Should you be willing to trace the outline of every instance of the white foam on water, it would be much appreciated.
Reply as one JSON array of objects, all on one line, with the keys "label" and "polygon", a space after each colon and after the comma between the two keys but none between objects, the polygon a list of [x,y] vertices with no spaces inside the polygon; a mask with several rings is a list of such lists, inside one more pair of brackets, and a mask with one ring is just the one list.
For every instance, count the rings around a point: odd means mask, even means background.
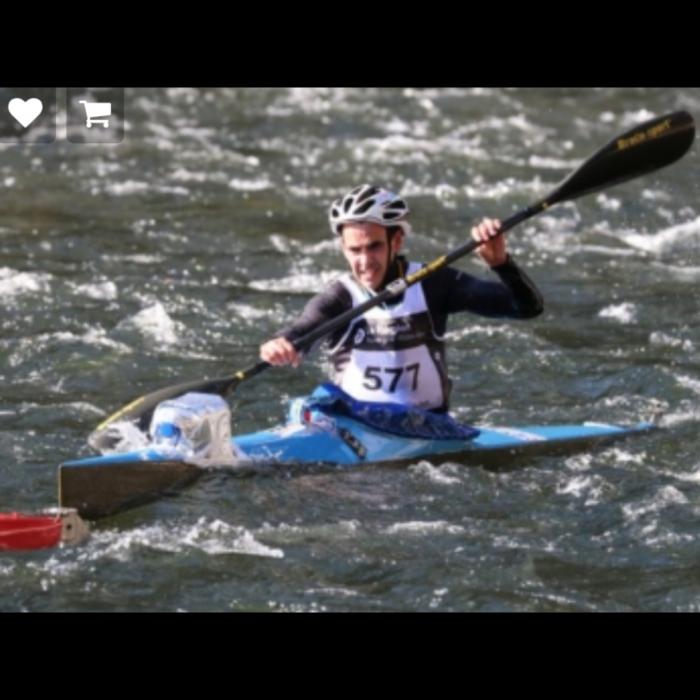
[{"label": "white foam on water", "polygon": [[644,451],[637,453],[630,452],[620,447],[611,447],[600,454],[601,458],[611,459],[616,465],[633,465],[640,466],[644,465],[647,459],[647,453]]},{"label": "white foam on water", "polygon": [[596,196],[596,201],[601,208],[610,211],[618,211],[621,207],[621,200],[610,196],[604,193]]},{"label": "white foam on water", "polygon": [[569,595],[558,593],[542,592],[542,593],[530,591],[527,596],[534,601],[541,601],[548,604],[572,609],[575,611],[585,611],[598,612],[600,609],[596,603],[582,600],[573,595]]},{"label": "white foam on water", "polygon": [[569,495],[582,500],[585,506],[591,506],[596,505],[602,502],[606,496],[606,490],[610,490],[610,485],[599,475],[593,474],[584,476],[580,475],[559,483],[556,488],[556,492],[561,495]]},{"label": "white foam on water", "polygon": [[267,178],[263,177],[264,178],[248,179],[233,178],[228,182],[228,186],[232,189],[244,192],[255,192],[273,188],[274,184]]},{"label": "white foam on water", "polygon": [[152,186],[151,183],[132,180],[119,183],[110,183],[105,187],[105,191],[115,196],[126,196],[150,191]]},{"label": "white foam on water", "polygon": [[16,572],[16,564],[12,562],[9,563],[0,561],[0,577],[9,577],[13,576]]},{"label": "white foam on water", "polygon": [[227,309],[233,312],[236,316],[245,321],[251,323],[261,320],[270,318],[270,309],[259,308],[251,305],[238,302],[233,302],[227,305]]},{"label": "white foam on water", "polygon": [[432,594],[433,596],[428,606],[432,609],[438,608],[442,604],[444,596],[449,592],[449,588],[442,588],[438,589],[434,589]]},{"label": "white foam on water", "polygon": [[360,521],[355,520],[343,520],[338,522],[319,525],[295,525],[282,522],[276,525],[272,525],[266,522],[257,533],[263,535],[267,539],[287,543],[306,541],[310,539],[337,540],[355,538],[361,527]]},{"label": "white foam on water", "polygon": [[[632,258],[640,256],[638,252],[629,248],[614,248],[609,246],[599,245],[591,245],[585,242],[584,244],[577,246],[573,252],[577,254],[586,253],[594,253],[598,255],[603,255],[609,258]],[[611,261],[610,265],[616,264]]]},{"label": "white foam on water", "polygon": [[531,144],[544,142],[549,137],[555,135],[554,130],[532,123],[523,113],[519,113],[506,118],[495,116],[488,116],[480,120],[470,120],[457,129],[457,134],[483,133],[486,131],[492,131],[497,133],[501,133],[505,130],[511,132],[515,130],[519,131],[523,136],[529,137]]},{"label": "white foam on water", "polygon": [[666,191],[662,190],[644,189],[641,194],[642,199],[649,201],[656,202],[672,202],[672,196]]},{"label": "white foam on water", "polygon": [[623,324],[631,324],[636,321],[637,313],[637,308],[634,304],[627,302],[620,304],[607,306],[598,313],[599,318],[607,318],[615,320]]},{"label": "white foam on water", "polygon": [[165,545],[158,546],[154,544],[165,540],[164,525],[154,525],[130,530],[101,530],[92,532],[84,552],[80,556],[83,560],[92,562],[104,559],[111,559],[123,563],[130,562],[135,551],[142,548],[151,548],[175,553],[182,550],[182,544],[178,542],[166,547]]},{"label": "white foam on water", "polygon": [[464,328],[452,330],[447,332],[445,337],[450,342],[455,342],[471,336],[484,336],[488,338],[503,336],[508,339],[521,339],[525,340],[531,337],[527,332],[519,330],[513,325],[497,324],[491,325],[468,324]]},{"label": "white foam on water", "polygon": [[[338,239],[328,237],[316,243],[306,244],[302,247],[305,254],[311,255],[315,255],[323,253],[332,252],[340,254],[341,249]],[[342,275],[342,271],[339,270],[336,274],[338,276]]]},{"label": "white foam on water", "polygon": [[269,610],[276,612],[297,613],[320,613],[328,611],[327,607],[320,605],[314,601],[308,604],[292,603],[284,603],[272,600],[267,602]]},{"label": "white foam on water", "polygon": [[624,112],[621,116],[620,123],[622,129],[629,129],[634,127],[637,125],[656,117],[657,115],[647,109],[643,108],[638,110]]},{"label": "white foam on water", "polygon": [[428,480],[434,483],[444,485],[451,485],[460,483],[460,479],[450,475],[455,473],[455,467],[451,465],[444,465],[440,467],[436,467],[427,461],[421,461],[416,464],[409,467],[409,472],[421,477],[427,477]]},{"label": "white foam on water", "polygon": [[345,598],[350,598],[360,596],[359,592],[351,589],[338,587],[321,587],[317,588],[312,588],[304,591],[304,595],[310,595],[308,596],[318,595],[337,596]]},{"label": "white foam on water", "polygon": [[187,245],[190,241],[189,236],[168,231],[162,231],[146,230],[145,233],[141,231],[148,239],[156,241],[160,245],[165,241],[177,244],[182,244]]},{"label": "white foam on water", "polygon": [[460,152],[461,156],[483,161],[487,159],[488,155],[484,149],[479,148],[473,143],[462,142],[459,146],[449,140],[433,139],[422,139],[410,137],[403,134],[394,134],[381,138],[373,138],[365,139],[358,143],[350,150],[354,160],[361,163],[380,164],[384,166],[388,163],[400,165],[412,164],[429,165],[431,161],[430,153],[434,156]]},{"label": "white foam on water", "polygon": [[672,486],[668,485],[658,489],[655,495],[649,499],[644,500],[635,504],[627,504],[622,506],[622,510],[625,517],[628,522],[635,522],[645,515],[659,513],[671,505],[684,504],[688,503],[687,497],[680,491]]},{"label": "white foam on water", "polygon": [[[407,134],[414,137],[423,138],[429,137],[429,123],[425,121],[408,121],[400,119],[394,115],[387,121],[383,122],[380,126],[386,131],[393,134]],[[437,111],[433,103],[428,100],[423,103],[418,103],[422,106],[429,104],[433,105],[428,111]]]},{"label": "white foam on water", "polygon": [[51,275],[44,273],[38,273],[22,272],[3,266],[0,270],[0,295],[4,300],[22,295],[39,293],[45,294],[50,292],[50,285]]},{"label": "white foam on water", "polygon": [[321,292],[324,288],[338,277],[338,273],[333,271],[322,271],[320,272],[306,274],[298,273],[287,277],[272,279],[255,280],[249,283],[250,288],[261,291],[270,291],[278,293],[316,293]]},{"label": "white foam on water", "polygon": [[332,201],[344,193],[335,188],[326,188],[310,184],[300,183],[286,185],[286,191],[296,198],[303,199],[313,198],[322,201]]},{"label": "white foam on water", "polygon": [[653,411],[666,410],[668,407],[668,403],[657,398],[651,398],[635,394],[628,394],[626,395],[621,395],[602,397],[598,403],[604,408],[615,407],[631,407],[637,412],[640,408],[646,411]]},{"label": "white foam on water", "polygon": [[92,185],[90,189],[91,194],[96,195],[103,192],[116,197],[127,197],[133,195],[148,193],[155,193],[171,195],[186,196],[190,196],[190,190],[183,187],[162,185],[132,180],[128,180],[124,182],[111,182],[107,184]]},{"label": "white foam on water", "polygon": [[672,546],[695,543],[697,539],[694,535],[682,534],[667,530],[662,532],[657,532],[658,528],[658,521],[654,521],[654,525],[644,529],[644,533],[647,537],[644,543],[648,546],[661,549],[665,549]]},{"label": "white foam on water", "polygon": [[269,237],[270,242],[276,251],[287,254],[291,253],[294,247],[294,241],[286,236],[281,234],[270,234]]},{"label": "white foam on water", "polygon": [[697,283],[700,279],[700,266],[680,266],[667,263],[662,263],[655,261],[651,261],[650,265],[656,272],[660,272],[680,282]]},{"label": "white foam on water", "polygon": [[422,197],[439,200],[445,206],[452,203],[453,199],[457,198],[470,200],[477,199],[500,199],[505,196],[511,196],[515,193],[531,196],[535,196],[544,192],[545,188],[538,176],[530,180],[517,180],[513,178],[508,178],[504,181],[492,182],[485,182],[481,175],[476,175],[468,184],[458,187],[448,183],[427,184],[415,182],[409,178],[402,184],[400,192],[401,196],[416,199]]},{"label": "white foam on water", "polygon": [[591,454],[583,453],[569,457],[564,461],[567,468],[573,471],[588,471],[592,467],[593,457]]},{"label": "white foam on water", "polygon": [[[542,182],[540,178],[537,176],[530,180],[518,180],[511,177],[495,182],[479,182],[478,178],[474,178],[471,183],[462,187],[462,193],[470,200],[478,199],[495,200],[501,200],[506,197],[511,197],[516,194],[522,195],[530,197],[535,197],[545,192],[547,188]],[[543,220],[544,219],[540,219],[540,224]]]},{"label": "white foam on water", "polygon": [[197,550],[213,556],[224,554],[239,554],[258,557],[283,558],[285,553],[281,549],[269,547],[258,541],[250,531],[241,526],[235,526],[220,520],[208,520],[203,516],[195,524],[175,525],[162,524],[142,527],[126,531],[97,531],[92,534],[90,542],[90,553],[85,556],[92,561],[106,558],[128,563],[139,550],[151,550],[176,553],[188,550]]},{"label": "white foam on water", "polygon": [[24,349],[25,347],[31,351],[42,351],[47,347],[60,344],[83,343],[87,345],[110,348],[121,352],[128,353],[132,352],[131,348],[108,337],[102,328],[92,328],[81,335],[78,335],[70,331],[58,331],[55,333],[45,333],[21,339],[20,344]]},{"label": "white foam on water", "polygon": [[577,160],[568,160],[557,158],[532,155],[527,160],[528,165],[534,168],[571,171],[581,163]]},{"label": "white foam on water", "polygon": [[433,116],[440,112],[439,108],[435,104],[431,99],[426,97],[419,100],[418,103],[420,106]]},{"label": "white foam on water", "polygon": [[692,471],[686,472],[679,472],[667,470],[660,471],[659,473],[682,482],[695,483],[700,483],[700,464],[697,464]]},{"label": "white foam on water", "polygon": [[303,88],[290,88],[288,92],[279,97],[273,104],[266,107],[266,113],[275,116],[290,116],[299,112],[313,115],[324,114],[332,110],[339,111],[360,111],[360,106],[354,104],[350,98],[352,90],[345,88],[315,88],[305,87]]},{"label": "white foam on water", "polygon": [[700,244],[700,217],[696,217],[694,220],[667,228],[655,233],[642,233],[628,232],[620,234],[620,238],[630,246],[656,255],[660,255],[687,250],[696,250]]},{"label": "white foam on water", "polygon": [[500,550],[510,549],[519,551],[526,550],[534,550],[538,552],[542,551],[550,553],[558,552],[556,543],[552,541],[540,540],[533,542],[523,541],[511,536],[497,535],[493,535],[489,538],[493,548]]},{"label": "white foam on water", "polygon": [[115,350],[120,353],[128,354],[134,351],[126,345],[113,340],[107,337],[103,329],[92,329],[81,335],[77,335],[71,332],[64,332],[48,333],[23,338],[11,342],[0,340],[0,347],[7,344],[14,349],[7,359],[8,366],[15,367],[30,357],[41,354],[48,348],[52,348],[57,345],[68,345],[80,343],[90,346],[104,347]]},{"label": "white foam on water", "polygon": [[550,244],[556,242],[563,249],[568,250],[579,245],[579,236],[577,230],[582,220],[582,217],[575,203],[565,203],[559,207],[556,215],[542,215],[532,226],[532,230],[538,233],[542,237],[542,231],[547,232],[554,232],[565,235],[566,240],[556,238],[550,240]]},{"label": "white foam on water", "polygon": [[[76,560],[64,561],[61,557],[61,552],[66,546],[61,544],[48,559],[41,561],[31,561],[26,563],[26,570],[32,574],[37,576],[37,580],[42,592],[46,593],[50,591],[58,585],[66,586],[66,580],[82,575],[80,562]],[[6,571],[8,575],[17,575],[17,570],[14,566],[10,571]],[[0,566],[0,577],[6,572]]]},{"label": "white foam on water", "polygon": [[160,344],[171,345],[176,344],[182,331],[182,325],[171,318],[161,303],[157,302],[118,324],[117,329],[136,329],[145,336]]},{"label": "white foam on water", "polygon": [[117,299],[118,295],[118,289],[115,283],[108,281],[90,283],[79,285],[70,285],[73,289],[74,293],[79,296],[97,300],[111,301]]},{"label": "white foam on water", "polygon": [[89,345],[94,345],[102,347],[109,348],[121,353],[128,354],[133,353],[133,350],[127,345],[114,340],[108,337],[104,329],[98,328],[88,330],[84,335],[78,337],[79,340]]},{"label": "white foam on water", "polygon": [[106,415],[106,412],[98,407],[88,402],[80,401],[61,404],[61,405],[74,410],[81,415],[85,415],[89,417],[97,417]]},{"label": "white foam on water", "polygon": [[457,199],[459,192],[457,188],[450,184],[446,183],[441,183],[435,186],[435,195],[438,201],[440,201],[446,208],[453,209],[457,209]]},{"label": "white foam on water", "polygon": [[191,195],[191,191],[187,188],[183,187],[164,185],[156,185],[153,187],[153,191],[160,194],[171,195],[175,195],[180,196],[187,197]]},{"label": "white foam on water", "polygon": [[103,256],[103,260],[110,262],[114,262],[118,264],[125,262],[130,263],[148,265],[161,265],[164,261],[164,257],[160,255],[142,254],[134,254],[132,255],[107,255]]},{"label": "white foam on water", "polygon": [[251,532],[242,526],[234,526],[221,520],[215,520],[208,522],[206,518],[200,518],[196,525],[191,528],[183,538],[183,542],[192,547],[201,549],[208,554],[214,555],[225,554],[241,554],[260,557],[283,558],[284,554],[283,550],[266,546],[257,540]]},{"label": "white foam on water", "polygon": [[677,338],[661,331],[655,331],[650,334],[649,339],[650,344],[654,346],[677,348],[689,352],[694,350],[694,344],[688,339]]},{"label": "white foam on water", "polygon": [[183,167],[177,167],[170,176],[171,180],[188,183],[197,183],[201,184],[206,183],[227,184],[228,180],[228,176],[223,172],[191,171]]},{"label": "white foam on water", "polygon": [[687,388],[700,396],[700,380],[690,377],[683,375],[677,375],[675,378],[678,384],[685,388]]},{"label": "white foam on water", "polygon": [[664,414],[659,422],[660,427],[665,428],[670,428],[689,423],[700,423],[700,408],[692,408],[686,411],[682,410]]},{"label": "white foam on water", "polygon": [[448,534],[461,534],[466,532],[465,528],[461,526],[452,524],[446,521],[413,521],[395,524],[390,526],[383,531],[383,534],[393,535],[402,534],[410,534],[421,535],[445,533]]},{"label": "white foam on water", "polygon": [[28,569],[39,573],[43,576],[40,581],[41,589],[46,592],[63,580],[81,572],[81,562],[77,559],[70,559],[66,560],[62,558],[60,552],[66,545],[59,545],[60,549],[46,560],[42,562],[30,562],[26,565]]},{"label": "white foam on water", "polygon": [[555,491],[559,494],[566,494],[573,495],[580,498],[584,491],[589,491],[593,483],[593,478],[589,477],[580,477],[575,477],[563,483],[558,484]]},{"label": "white foam on water", "polygon": [[204,147],[209,153],[213,152],[216,153],[219,147],[213,142],[218,134],[216,129],[205,127],[197,127],[188,125],[187,121],[180,119],[176,122],[178,133],[178,137],[188,139]]}]

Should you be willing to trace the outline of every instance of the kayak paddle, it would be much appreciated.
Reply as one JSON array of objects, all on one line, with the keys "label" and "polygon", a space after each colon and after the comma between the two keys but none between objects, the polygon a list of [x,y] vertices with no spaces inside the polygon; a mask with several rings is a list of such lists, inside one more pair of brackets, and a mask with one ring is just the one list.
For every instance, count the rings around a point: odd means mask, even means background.
[{"label": "kayak paddle", "polygon": [[[677,111],[642,123],[618,136],[591,156],[544,198],[518,212],[502,222],[501,233],[561,202],[568,201],[644,175],[674,163],[688,151],[694,139],[695,128],[692,116],[687,111]],[[232,375],[215,379],[196,380],[171,386],[138,398],[104,420],[89,437],[91,445],[109,425],[119,420],[138,421],[141,430],[147,429],[153,411],[160,402],[171,399],[188,392],[213,393],[226,397],[242,382],[255,376],[272,365],[262,361]],[[322,325],[294,342],[297,351],[308,349],[317,341],[341,328],[373,307],[381,304],[444,267],[475,250],[482,243],[473,240],[451,252],[438,258],[416,272],[391,283],[380,293]]]}]

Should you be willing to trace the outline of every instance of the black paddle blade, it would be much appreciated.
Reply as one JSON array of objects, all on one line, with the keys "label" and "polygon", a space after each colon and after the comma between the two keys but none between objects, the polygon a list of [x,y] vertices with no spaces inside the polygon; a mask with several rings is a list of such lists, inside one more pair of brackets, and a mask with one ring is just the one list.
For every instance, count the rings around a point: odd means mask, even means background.
[{"label": "black paddle blade", "polygon": [[617,137],[587,160],[573,173],[569,176],[542,203],[545,208],[559,202],[571,200],[638,177],[669,165],[680,159],[689,149],[694,140],[695,128],[693,117],[687,111],[678,111],[645,122]]}]

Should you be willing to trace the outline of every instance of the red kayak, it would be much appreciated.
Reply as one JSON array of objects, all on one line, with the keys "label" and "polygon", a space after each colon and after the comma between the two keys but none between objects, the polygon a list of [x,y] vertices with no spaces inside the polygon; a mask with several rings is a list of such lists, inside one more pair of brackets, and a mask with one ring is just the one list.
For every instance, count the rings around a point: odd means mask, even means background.
[{"label": "red kayak", "polygon": [[29,515],[16,512],[8,513],[0,513],[0,551],[25,550],[45,549],[57,546],[61,541],[72,543],[83,540],[87,533],[87,528],[74,511],[65,509],[50,515]]}]

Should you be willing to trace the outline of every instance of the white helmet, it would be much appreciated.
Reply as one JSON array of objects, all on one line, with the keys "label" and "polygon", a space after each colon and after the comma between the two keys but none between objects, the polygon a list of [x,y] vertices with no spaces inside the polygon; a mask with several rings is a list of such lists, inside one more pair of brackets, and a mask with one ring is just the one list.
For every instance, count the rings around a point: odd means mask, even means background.
[{"label": "white helmet", "polygon": [[385,227],[394,226],[400,227],[405,234],[409,234],[410,226],[404,219],[410,213],[407,205],[399,196],[385,189],[365,184],[354,189],[342,198],[334,202],[330,207],[329,218],[332,231],[336,235],[340,235],[344,224],[354,222],[367,222],[376,223]]}]

